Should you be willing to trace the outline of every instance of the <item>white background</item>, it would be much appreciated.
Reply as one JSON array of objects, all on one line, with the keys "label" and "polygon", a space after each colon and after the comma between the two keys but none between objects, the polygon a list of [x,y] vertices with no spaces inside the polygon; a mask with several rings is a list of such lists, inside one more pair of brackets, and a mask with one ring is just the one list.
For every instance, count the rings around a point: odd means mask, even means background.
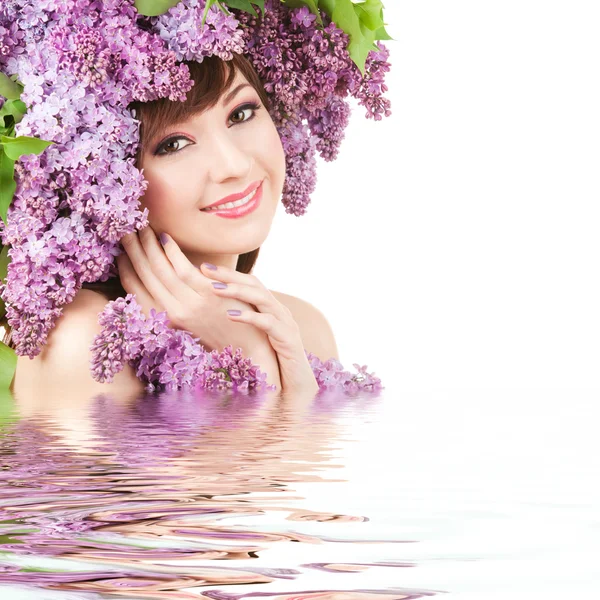
[{"label": "white background", "polygon": [[317,189],[305,215],[299,218],[279,210],[254,272],[268,287],[306,299],[322,311],[333,327],[343,365],[353,372],[352,363],[367,364],[389,389],[418,390],[481,388],[600,389],[599,179],[600,163],[599,5],[595,2],[512,0],[496,3],[475,1],[387,0],[385,10],[392,67],[387,79],[393,115],[379,122],[365,119],[363,108],[354,103],[352,119],[336,162],[319,161]]}]

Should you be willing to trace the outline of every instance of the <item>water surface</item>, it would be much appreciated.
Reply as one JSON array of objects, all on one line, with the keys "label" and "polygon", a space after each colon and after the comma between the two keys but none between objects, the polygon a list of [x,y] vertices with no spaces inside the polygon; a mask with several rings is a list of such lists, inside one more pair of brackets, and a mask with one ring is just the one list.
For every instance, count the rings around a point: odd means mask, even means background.
[{"label": "water surface", "polygon": [[167,393],[120,400],[108,396],[35,404],[6,396],[0,400],[0,598],[152,598],[235,600],[242,598],[372,600],[422,598],[599,598],[600,496],[596,485],[600,456],[594,421],[598,397],[580,392],[568,400],[532,392],[459,392],[393,395],[387,390],[378,397],[324,395],[304,406],[268,394],[261,397],[205,392]]}]

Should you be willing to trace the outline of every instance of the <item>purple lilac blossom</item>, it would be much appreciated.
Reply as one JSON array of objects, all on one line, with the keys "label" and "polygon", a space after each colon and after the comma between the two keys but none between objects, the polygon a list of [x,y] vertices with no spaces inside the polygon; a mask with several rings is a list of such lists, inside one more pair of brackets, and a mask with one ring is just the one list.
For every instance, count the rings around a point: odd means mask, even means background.
[{"label": "purple lilac blossom", "polygon": [[333,357],[324,362],[310,352],[304,351],[307,357],[321,390],[331,390],[342,391],[346,393],[369,392],[374,392],[384,389],[381,384],[381,380],[372,373],[366,373],[367,365],[361,366],[355,363],[352,364],[358,372],[354,374],[344,370],[343,365]]},{"label": "purple lilac blossom", "polygon": [[[148,101],[163,97],[182,101],[193,84],[186,65],[180,65],[157,34],[145,31],[136,25],[137,12],[131,3],[112,0],[89,2],[81,0],[11,0],[0,13],[1,41],[0,69],[7,74],[17,73],[24,87],[21,98],[29,108],[22,121],[15,126],[15,134],[54,141],[41,155],[25,155],[14,165],[17,188],[6,225],[2,225],[2,243],[10,246],[7,279],[1,290],[17,354],[33,357],[39,353],[64,306],[72,301],[84,282],[105,281],[111,272],[121,236],[146,226],[148,212],[140,209],[139,198],[147,188],[147,181],[133,163],[139,142],[139,125],[125,108],[131,101]],[[11,39],[20,41],[24,48],[5,43],[8,18]]]},{"label": "purple lilac blossom", "polygon": [[204,57],[215,55],[226,61],[233,59],[233,53],[242,54],[244,50],[242,31],[238,29],[239,21],[231,14],[227,14],[214,5],[208,12],[204,28],[200,27],[206,4],[204,0],[183,0],[155,19],[154,24],[156,30],[169,48],[176,56],[179,61],[187,61],[194,60],[200,63]]},{"label": "purple lilac blossom", "polygon": [[[388,89],[383,82],[384,73],[389,70],[388,53],[382,43],[378,44],[379,51],[368,53],[364,77],[352,60],[348,51],[349,36],[335,25],[324,11],[320,12],[324,28],[318,28],[315,16],[305,7],[291,10],[276,0],[265,0],[265,18],[257,18],[243,11],[233,11],[240,22],[248,27],[244,30],[246,51],[272,100],[271,115],[278,129],[288,158],[286,177],[282,199],[287,213],[299,216],[305,213],[316,182],[316,163],[311,156],[317,151],[324,160],[329,161],[336,159],[349,120],[350,108],[345,99],[349,94],[367,109],[366,117],[378,120],[391,114],[389,101],[381,96]],[[310,130],[302,134],[311,140],[309,155],[303,154],[308,162],[302,169],[299,165],[301,158],[288,152],[298,144],[289,144],[290,120],[296,137],[303,128],[300,123],[308,122]]]},{"label": "purple lilac blossom", "polygon": [[[287,213],[299,216],[305,213],[316,184],[316,152],[326,160],[335,160],[351,113],[345,97],[352,96],[367,109],[366,117],[378,120],[390,114],[389,100],[383,98],[389,53],[382,43],[367,58],[364,77],[351,59],[347,49],[349,37],[321,11],[324,29],[318,29],[315,16],[305,7],[290,9],[276,0],[266,0],[264,17],[256,17],[234,8],[227,15],[215,5],[210,8],[204,29],[200,26],[206,0],[183,0],[159,17],[140,17],[131,0],[3,0],[0,6],[0,72],[17,75],[24,88],[21,98],[28,111],[15,128],[15,135],[33,136],[54,142],[42,154],[22,156],[15,165],[16,193],[5,224],[0,222],[0,241],[10,247],[6,283],[0,285],[16,352],[33,358],[40,352],[64,306],[72,301],[84,282],[103,281],[116,274],[115,260],[121,236],[147,226],[148,215],[138,202],[149,184],[135,166],[140,124],[126,107],[133,101],[146,102],[161,98],[181,101],[194,84],[182,60],[202,60],[213,53],[228,61],[234,53],[244,53],[253,63],[271,100],[272,115],[286,154],[286,175],[282,198]],[[172,332],[161,315],[153,315],[151,330],[126,329],[132,340],[104,339],[106,355],[95,366],[95,375],[108,379],[120,360],[119,353],[138,352],[136,368],[149,385],[183,386],[199,380],[199,373],[207,371],[206,381],[215,386],[239,385],[260,378],[237,352],[225,351],[208,359],[186,332]],[[206,362],[214,365],[235,362],[225,378],[223,366],[201,371]],[[328,385],[332,364],[318,372],[323,384]],[[141,338],[147,343],[142,351]]]},{"label": "purple lilac blossom", "polygon": [[208,352],[189,332],[169,328],[166,312],[157,313],[153,308],[146,317],[132,293],[125,297],[109,302],[99,316],[101,331],[95,338],[91,348],[92,355],[91,364],[92,375],[98,382],[110,382],[126,363],[134,368],[137,377],[144,382],[149,391],[160,389],[173,390],[196,387],[213,390],[231,389],[242,392],[254,389],[276,389],[266,383],[266,373],[262,373],[257,365],[253,365],[250,359],[243,358],[240,347],[233,354],[231,345],[220,351]]},{"label": "purple lilac blossom", "polygon": [[[101,331],[95,338],[91,348],[92,355],[91,366],[92,376],[99,382],[110,382],[127,363],[134,369],[137,377],[146,384],[146,390],[153,391],[158,389],[175,390],[192,387],[220,391],[229,389],[242,392],[253,390],[274,390],[276,386],[267,384],[266,373],[260,371],[258,365],[253,365],[250,358],[243,358],[241,347],[234,352],[230,344],[221,351],[206,351],[200,342],[188,332],[169,328],[166,312],[158,313],[152,308],[148,317],[143,312],[134,295],[129,294],[125,297],[109,302],[99,316]],[[355,375],[343,370],[342,364],[332,357],[324,363],[317,356],[305,351],[320,389],[330,390],[334,389],[348,393],[363,391],[375,391],[382,389],[380,379],[366,372],[367,367],[354,364],[358,371]]]}]

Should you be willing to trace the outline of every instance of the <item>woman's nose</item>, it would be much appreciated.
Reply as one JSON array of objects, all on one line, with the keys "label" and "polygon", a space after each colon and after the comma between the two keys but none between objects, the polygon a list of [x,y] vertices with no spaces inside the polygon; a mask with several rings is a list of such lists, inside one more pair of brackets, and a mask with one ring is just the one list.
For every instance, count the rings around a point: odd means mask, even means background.
[{"label": "woman's nose", "polygon": [[211,175],[213,180],[219,182],[231,178],[235,178],[246,179],[252,167],[253,160],[250,154],[233,139],[226,134],[214,136],[209,147],[209,156]]}]

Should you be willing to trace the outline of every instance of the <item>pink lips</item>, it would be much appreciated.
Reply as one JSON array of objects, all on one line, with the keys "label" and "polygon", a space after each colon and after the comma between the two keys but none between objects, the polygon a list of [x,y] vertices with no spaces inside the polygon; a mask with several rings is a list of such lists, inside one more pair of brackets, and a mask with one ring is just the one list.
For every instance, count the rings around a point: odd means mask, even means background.
[{"label": "pink lips", "polygon": [[[206,210],[203,209],[203,212],[216,215],[225,218],[238,218],[246,215],[254,211],[259,206],[262,196],[262,181],[261,181],[252,198],[245,204],[241,206],[228,209]],[[245,197],[243,192],[239,197],[238,199]],[[227,200],[229,201],[236,201],[235,200]],[[223,201],[219,201],[220,204]]]},{"label": "pink lips", "polygon": [[254,191],[262,182],[260,181],[255,181],[247,187],[244,191],[239,193],[235,193],[221,199],[210,205],[203,208],[202,210],[214,207],[221,204],[225,204],[229,202],[234,202],[243,198]]}]

